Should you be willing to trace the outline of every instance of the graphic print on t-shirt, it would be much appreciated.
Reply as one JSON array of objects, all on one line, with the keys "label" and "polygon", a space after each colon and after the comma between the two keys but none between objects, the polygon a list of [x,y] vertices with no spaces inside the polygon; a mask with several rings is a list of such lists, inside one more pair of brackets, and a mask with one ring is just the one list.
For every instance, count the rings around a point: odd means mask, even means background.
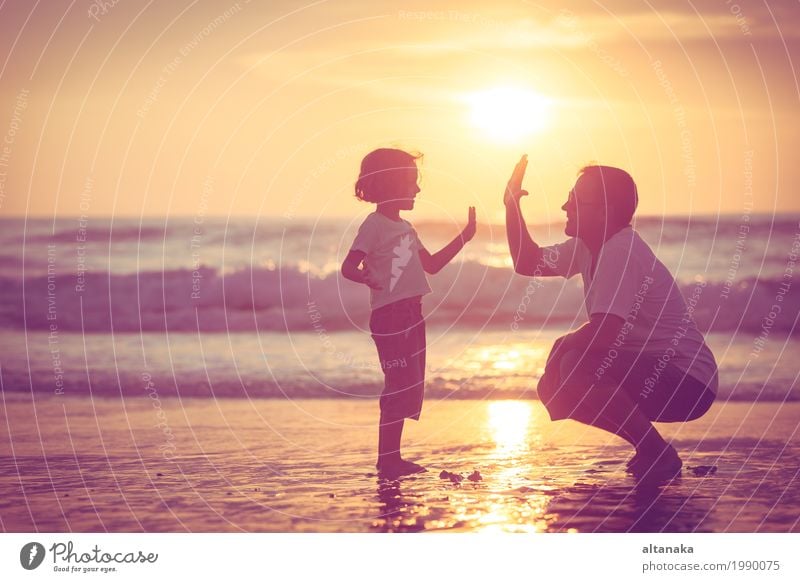
[{"label": "graphic print on t-shirt", "polygon": [[403,271],[404,267],[406,267],[412,255],[411,246],[412,239],[411,234],[407,234],[402,236],[398,245],[393,248],[393,250],[395,257],[392,261],[390,287],[390,291],[392,291],[397,283]]},{"label": "graphic print on t-shirt", "polygon": [[416,232],[410,222],[404,220],[396,221],[388,218],[377,212],[369,214],[359,228],[358,233],[351,246],[351,251],[359,251],[365,253],[364,262],[375,275],[381,286],[380,288],[370,288],[370,306],[373,310],[403,299],[424,295],[431,292],[420,258],[421,244]]}]

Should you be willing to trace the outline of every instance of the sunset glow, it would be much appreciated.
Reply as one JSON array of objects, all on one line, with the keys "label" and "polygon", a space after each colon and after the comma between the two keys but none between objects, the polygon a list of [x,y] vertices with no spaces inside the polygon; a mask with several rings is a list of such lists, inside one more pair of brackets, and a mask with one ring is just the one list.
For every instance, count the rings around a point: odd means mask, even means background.
[{"label": "sunset glow", "polygon": [[[351,218],[365,208],[350,193],[360,159],[373,148],[399,146],[425,154],[423,194],[412,215],[417,221],[439,219],[442,212],[463,215],[465,183],[482,222],[503,221],[497,197],[509,169],[524,151],[539,162],[529,175],[537,177],[543,221],[560,220],[562,199],[580,167],[593,160],[631,171],[640,190],[640,214],[742,213],[745,171],[753,177],[753,213],[798,211],[800,199],[793,194],[800,172],[791,155],[796,151],[797,100],[790,58],[797,35],[775,36],[772,10],[760,5],[750,8],[747,36],[725,3],[717,4],[704,20],[690,7],[671,6],[667,17],[648,5],[620,3],[570,12],[557,3],[463,2],[455,12],[412,12],[389,4],[316,3],[284,15],[282,4],[250,2],[226,7],[211,3],[151,3],[143,11],[136,3],[120,2],[98,15],[69,3],[52,13],[25,1],[3,4],[7,59],[0,96],[4,113],[1,132],[10,142],[1,163],[14,165],[0,177],[0,202],[4,216],[70,216],[82,213],[81,198],[92,197],[84,212],[92,216],[229,216],[306,220]],[[779,21],[794,22],[787,13]]]},{"label": "sunset glow", "polygon": [[547,125],[550,108],[549,100],[531,90],[509,87],[495,87],[471,94],[468,98],[471,109],[470,118],[473,125],[481,130],[491,139],[504,142],[515,142],[543,130]]}]

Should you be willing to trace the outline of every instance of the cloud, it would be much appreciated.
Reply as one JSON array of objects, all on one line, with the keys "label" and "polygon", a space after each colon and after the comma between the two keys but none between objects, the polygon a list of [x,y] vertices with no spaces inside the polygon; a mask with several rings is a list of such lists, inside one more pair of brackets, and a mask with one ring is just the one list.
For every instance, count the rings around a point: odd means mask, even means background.
[{"label": "cloud", "polygon": [[[603,10],[584,11],[560,9],[549,10],[530,5],[498,6],[488,10],[471,10],[469,3],[457,10],[388,10],[367,20],[337,27],[323,34],[315,34],[306,41],[275,53],[251,53],[238,58],[239,64],[248,68],[259,67],[279,73],[283,79],[286,71],[303,71],[337,57],[356,61],[358,57],[368,53],[379,54],[383,59],[400,58],[412,59],[411,67],[421,60],[465,55],[469,53],[496,54],[538,51],[580,51],[597,44],[606,45],[630,44],[638,49],[640,44],[646,47],[658,42],[679,43],[738,41],[783,36],[791,39],[800,36],[800,29],[793,18],[781,22],[778,30],[773,20],[787,10],[781,3],[774,8],[747,4],[742,6],[722,2],[711,11],[707,5],[699,15],[690,4],[679,6],[672,4],[664,11],[643,10],[637,1],[635,10],[629,3],[618,3]],[[356,77],[368,76],[380,68],[380,64],[354,64],[361,71],[353,71]]]}]

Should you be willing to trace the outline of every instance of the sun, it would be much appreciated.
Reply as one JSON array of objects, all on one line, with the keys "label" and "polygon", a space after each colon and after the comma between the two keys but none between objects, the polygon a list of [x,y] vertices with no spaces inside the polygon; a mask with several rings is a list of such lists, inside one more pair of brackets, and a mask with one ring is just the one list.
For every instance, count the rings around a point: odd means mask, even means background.
[{"label": "sun", "polygon": [[497,141],[512,142],[541,131],[547,126],[550,110],[550,101],[545,97],[529,89],[510,87],[495,87],[469,94],[466,99],[470,107],[470,118],[473,125],[483,130],[488,137]]}]

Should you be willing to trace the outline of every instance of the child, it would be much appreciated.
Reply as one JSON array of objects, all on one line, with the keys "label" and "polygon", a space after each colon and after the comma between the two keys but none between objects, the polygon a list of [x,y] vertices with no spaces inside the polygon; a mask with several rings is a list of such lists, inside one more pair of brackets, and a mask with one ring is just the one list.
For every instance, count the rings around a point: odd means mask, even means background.
[{"label": "child", "polygon": [[416,161],[419,157],[397,149],[377,149],[363,158],[355,192],[357,198],[377,205],[376,210],[368,215],[360,227],[341,269],[344,277],[370,287],[371,315],[369,325],[385,378],[385,384],[380,400],[380,412],[377,468],[381,476],[392,479],[403,475],[426,471],[424,467],[401,458],[400,451],[401,437],[405,418],[419,419],[423,398],[426,349],[425,324],[422,314],[421,297],[431,291],[425,273],[436,273],[449,263],[467,242],[473,238],[476,228],[475,207],[469,208],[467,225],[458,237],[432,256],[420,242],[413,225],[399,216],[399,211],[413,209],[415,196],[419,191]]}]

